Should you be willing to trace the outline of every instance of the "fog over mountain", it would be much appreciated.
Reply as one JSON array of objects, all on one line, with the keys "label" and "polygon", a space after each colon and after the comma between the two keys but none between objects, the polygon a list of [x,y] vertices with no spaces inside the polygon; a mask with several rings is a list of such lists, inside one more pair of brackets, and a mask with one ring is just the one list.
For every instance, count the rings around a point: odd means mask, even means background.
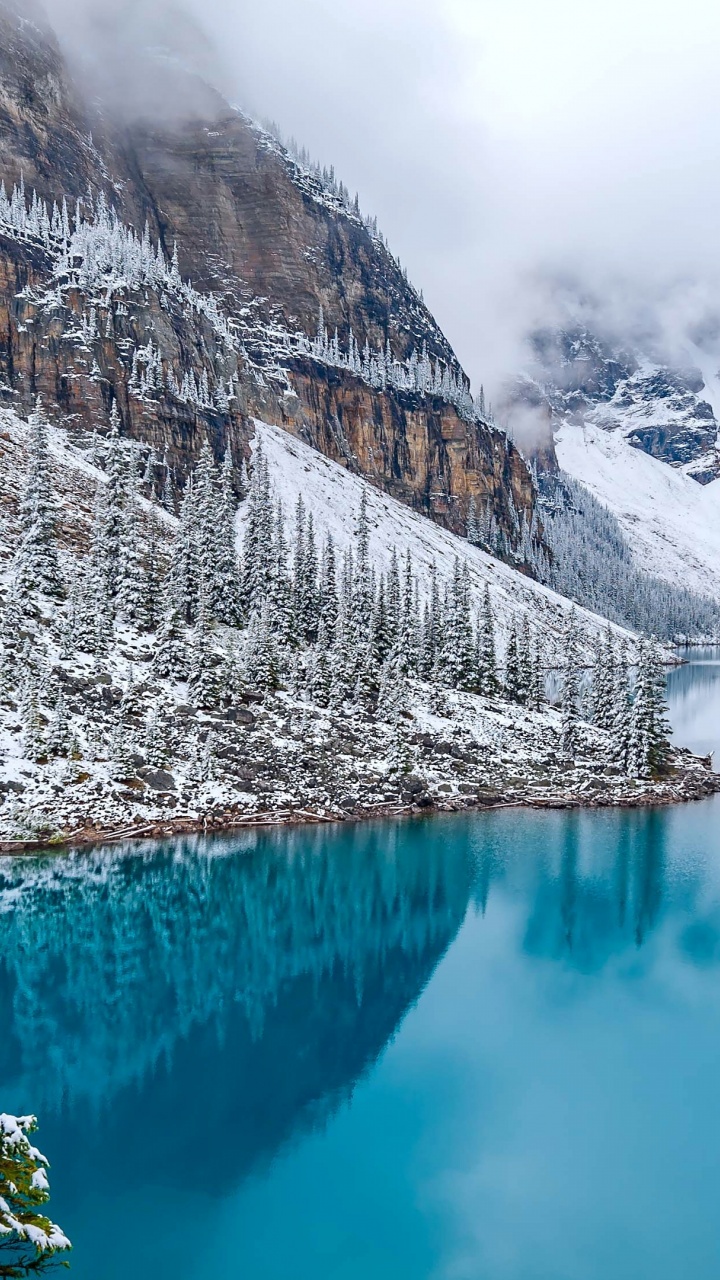
[{"label": "fog over mountain", "polygon": [[720,31],[720,11],[701,0],[688,0],[681,13],[670,3],[610,0],[600,9],[554,0],[539,8],[526,0],[451,0],[440,7],[431,0],[347,0],[341,5],[325,0],[224,0],[113,4],[99,0],[46,0],[64,43],[102,51],[103,75],[112,77],[142,46],[170,43],[231,97],[258,116],[271,117],[338,173],[378,221],[452,341],[475,383],[483,380],[493,394],[504,375],[524,364],[523,336],[533,324],[550,322],[581,294],[590,320],[601,329],[651,331],[676,359],[688,326],[715,350],[719,340],[717,242],[720,202],[717,168],[718,108],[714,51]]}]

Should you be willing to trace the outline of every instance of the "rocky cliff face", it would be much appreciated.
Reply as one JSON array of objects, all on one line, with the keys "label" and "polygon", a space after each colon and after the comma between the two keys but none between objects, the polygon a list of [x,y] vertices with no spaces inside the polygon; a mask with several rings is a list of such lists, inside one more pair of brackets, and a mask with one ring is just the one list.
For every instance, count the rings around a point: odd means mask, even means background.
[{"label": "rocky cliff face", "polygon": [[[686,473],[703,485],[720,476],[720,450],[718,446],[718,425],[705,382],[708,372],[691,366],[680,368],[667,364],[656,353],[602,339],[582,326],[565,329],[541,331],[532,336],[533,361],[527,375],[516,382],[510,395],[509,413],[518,419],[521,440],[524,409],[536,410],[551,430],[565,423],[590,424],[608,431],[620,431],[630,444]],[[543,447],[547,448],[547,439],[540,428]]]},{"label": "rocky cliff face", "polygon": [[[79,89],[51,32],[38,14],[0,0],[0,136],[6,192],[22,180],[28,215],[20,227],[19,204],[0,223],[0,388],[5,401],[26,409],[37,393],[78,432],[104,431],[113,402],[118,404],[124,431],[167,455],[180,483],[206,432],[219,454],[229,442],[236,463],[247,450],[254,416],[275,422],[458,531],[464,531],[469,499],[488,507],[512,539],[519,514],[531,515],[534,491],[525,464],[503,435],[474,414],[453,350],[392,256],[344,195],[293,160],[282,147],[170,58],[156,58],[138,73],[152,91],[140,104],[116,91],[106,99]],[[144,241],[145,266],[130,279],[117,253],[103,256],[98,228],[109,209]],[[31,208],[32,191],[51,206],[70,202],[66,233],[37,235]],[[162,253],[169,272],[176,245],[175,275],[146,269],[150,256]],[[95,226],[93,243],[72,224],[78,198],[85,226]],[[322,307],[323,336],[313,344],[318,325]]]}]

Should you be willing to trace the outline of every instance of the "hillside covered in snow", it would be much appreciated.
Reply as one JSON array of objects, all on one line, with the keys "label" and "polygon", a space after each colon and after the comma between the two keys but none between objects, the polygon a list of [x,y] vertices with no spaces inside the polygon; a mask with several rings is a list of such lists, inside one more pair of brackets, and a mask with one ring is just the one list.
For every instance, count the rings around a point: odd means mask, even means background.
[{"label": "hillside covered in snow", "polygon": [[0,673],[0,838],[7,844],[261,822],[338,818],[412,809],[514,802],[636,803],[703,794],[716,783],[706,764],[669,747],[664,727],[658,654],[387,496],[279,429],[257,423],[250,469],[215,460],[207,443],[179,502],[156,455],[121,437],[116,416],[108,433],[83,450],[47,422],[40,404],[27,422],[2,413]]},{"label": "hillside covered in snow", "polygon": [[556,435],[556,449],[559,464],[564,471],[587,487],[617,518],[639,562],[646,571],[680,587],[687,587],[720,601],[720,480],[702,486],[682,472],[634,447],[622,433],[608,431],[597,425],[565,424]]}]

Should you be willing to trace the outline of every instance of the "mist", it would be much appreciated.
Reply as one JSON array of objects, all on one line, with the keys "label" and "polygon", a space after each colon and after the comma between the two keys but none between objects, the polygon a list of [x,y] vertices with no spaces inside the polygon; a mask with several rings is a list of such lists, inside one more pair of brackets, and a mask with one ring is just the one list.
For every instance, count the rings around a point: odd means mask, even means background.
[{"label": "mist", "polygon": [[609,0],[601,7],[569,0],[484,0],[343,0],[342,4],[328,0],[184,0],[184,4],[45,0],[64,43],[112,72],[135,57],[140,47],[170,45],[235,102],[257,117],[270,117],[338,174],[378,222],[456,349],[474,384],[496,396],[505,378],[526,365],[528,329],[581,314],[605,334],[650,336],[658,350],[680,359],[689,335],[720,358],[718,228],[720,224],[719,123],[716,63],[720,10],[698,0],[683,5]]}]

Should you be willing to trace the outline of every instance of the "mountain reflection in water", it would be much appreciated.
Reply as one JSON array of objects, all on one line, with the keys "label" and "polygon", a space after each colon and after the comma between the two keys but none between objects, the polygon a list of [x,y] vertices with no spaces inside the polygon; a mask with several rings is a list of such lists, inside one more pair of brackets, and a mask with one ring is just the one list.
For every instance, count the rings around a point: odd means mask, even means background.
[{"label": "mountain reflection in water", "polygon": [[[260,1280],[543,1280],[713,1280],[720,1271],[713,1221],[720,1190],[720,1158],[710,1137],[720,1122],[716,1072],[720,1054],[720,802],[660,810],[535,812],[512,810],[356,826],[253,832],[226,839],[191,839],[0,862],[0,1098],[2,1109],[40,1114],[41,1142],[53,1161],[53,1208],[75,1243],[75,1280],[213,1279],[225,1274]],[[717,737],[720,668],[709,657],[670,676],[674,720],[689,743],[709,751]]]}]

